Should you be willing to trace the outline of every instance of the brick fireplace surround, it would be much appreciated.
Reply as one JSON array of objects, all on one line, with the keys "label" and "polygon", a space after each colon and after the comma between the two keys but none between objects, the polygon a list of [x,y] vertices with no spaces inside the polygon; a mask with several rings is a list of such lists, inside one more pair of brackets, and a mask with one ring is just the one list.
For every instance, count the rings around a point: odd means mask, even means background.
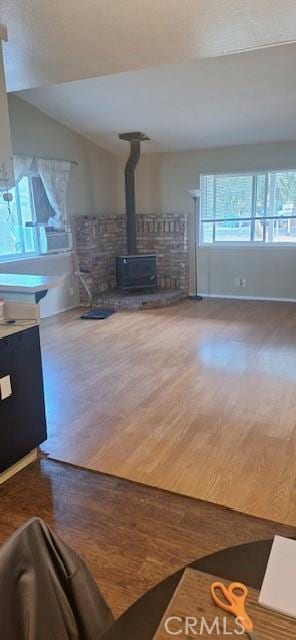
[{"label": "brick fireplace surround", "polygon": [[[93,294],[94,302],[100,293],[116,288],[116,277],[115,268],[117,255],[122,255],[126,253],[126,216],[76,216],[75,221],[75,237],[78,260],[80,269]],[[155,253],[157,257],[158,286],[162,289],[169,290],[179,290],[185,294],[188,292],[189,278],[188,218],[187,214],[145,215],[140,214],[137,217],[137,244],[139,253]],[[84,288],[80,285],[80,303],[87,303],[88,299]]]}]

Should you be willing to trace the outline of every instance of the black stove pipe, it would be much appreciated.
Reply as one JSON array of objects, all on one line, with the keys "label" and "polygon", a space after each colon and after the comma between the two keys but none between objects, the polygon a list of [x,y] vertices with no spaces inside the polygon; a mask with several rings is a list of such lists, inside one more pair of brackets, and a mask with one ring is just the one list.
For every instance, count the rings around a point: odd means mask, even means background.
[{"label": "black stove pipe", "polygon": [[132,132],[130,133],[124,133],[119,135],[119,138],[130,142],[130,154],[125,167],[125,193],[126,205],[127,227],[127,244],[128,254],[135,255],[137,252],[137,241],[136,218],[135,186],[135,170],[140,157],[140,150],[141,141],[148,140],[150,139],[144,134],[140,132]]},{"label": "black stove pipe", "polygon": [[140,157],[140,140],[131,140],[130,145],[131,145],[130,154],[125,169],[125,190],[126,204],[127,226],[127,248],[129,254],[136,254],[137,252],[136,214],[135,193],[135,170]]}]

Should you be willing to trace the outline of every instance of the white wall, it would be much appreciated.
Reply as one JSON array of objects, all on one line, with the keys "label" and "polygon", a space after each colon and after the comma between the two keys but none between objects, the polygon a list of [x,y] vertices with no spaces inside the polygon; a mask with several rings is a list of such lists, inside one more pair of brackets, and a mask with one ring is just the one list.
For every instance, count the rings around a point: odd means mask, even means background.
[{"label": "white wall", "polygon": [[[136,173],[136,186],[137,208],[139,213],[191,212],[191,228],[190,239],[191,289],[194,290],[193,275],[194,271],[193,256],[193,202],[187,190],[199,186],[200,173],[247,171],[286,168],[296,168],[296,142],[254,145],[171,153],[164,153],[149,155],[142,154]],[[234,248],[201,248],[198,252],[199,289],[203,294],[296,299],[296,248],[291,247],[269,248],[265,247],[261,249],[248,247]],[[117,158],[117,213],[124,211],[124,159]],[[245,277],[247,282],[245,289],[238,288],[234,281],[238,277]]]},{"label": "white wall", "polygon": [[13,152],[17,154],[23,154],[41,156],[58,159],[77,160],[78,167],[72,166],[69,184],[67,203],[68,213],[72,215],[81,214],[114,214],[115,200],[115,191],[114,170],[115,164],[114,157],[108,152],[87,140],[70,129],[47,116],[39,110],[14,95],[9,94],[9,110]]},{"label": "white wall", "polygon": [[[279,299],[296,300],[296,249],[292,247],[265,247],[259,248],[250,246],[241,248],[233,247],[221,247],[207,248],[203,247],[199,250],[198,265],[198,287],[201,294],[218,295],[273,299]],[[245,278],[247,287],[241,288],[236,283],[236,278]]]},{"label": "white wall", "polygon": [[[67,205],[69,216],[80,214],[114,214],[115,206],[115,161],[113,156],[61,124],[47,116],[37,109],[13,95],[9,95],[9,108],[13,153],[32,155],[51,158],[76,160],[79,166],[72,166],[67,197]],[[78,284],[73,274],[72,256],[62,255],[55,255],[15,261],[6,263],[0,263],[0,272],[13,273],[24,273],[42,275],[59,275],[63,277],[63,283],[60,287],[49,292],[46,298],[41,301],[41,313],[42,317],[50,315],[78,304],[79,300],[78,291]]]}]

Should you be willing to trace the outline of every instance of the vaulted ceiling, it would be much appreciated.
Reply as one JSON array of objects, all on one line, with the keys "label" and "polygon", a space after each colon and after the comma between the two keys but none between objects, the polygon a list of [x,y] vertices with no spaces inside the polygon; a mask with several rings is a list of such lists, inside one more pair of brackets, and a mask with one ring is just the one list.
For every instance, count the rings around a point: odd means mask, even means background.
[{"label": "vaulted ceiling", "polygon": [[43,0],[0,0],[0,21],[7,26],[9,39],[5,47],[5,64],[8,90],[12,91],[132,70],[181,62],[199,57],[214,56],[229,52],[244,50],[295,40],[296,16],[295,0]]},{"label": "vaulted ceiling", "polygon": [[142,145],[144,152],[164,151],[290,140],[296,140],[296,44],[257,51],[114,75],[62,84],[21,92],[20,96],[46,113],[112,152],[118,154],[127,152],[126,144],[118,139],[118,132],[142,129],[152,140]]},{"label": "vaulted ceiling", "polygon": [[288,140],[296,140],[296,44],[283,44],[296,42],[296,0],[82,0],[0,0],[1,22],[7,26],[9,39],[4,48],[7,88],[53,117],[114,153],[126,153],[126,145],[118,140],[118,131],[144,130],[153,140],[142,147],[144,151],[162,151]]}]

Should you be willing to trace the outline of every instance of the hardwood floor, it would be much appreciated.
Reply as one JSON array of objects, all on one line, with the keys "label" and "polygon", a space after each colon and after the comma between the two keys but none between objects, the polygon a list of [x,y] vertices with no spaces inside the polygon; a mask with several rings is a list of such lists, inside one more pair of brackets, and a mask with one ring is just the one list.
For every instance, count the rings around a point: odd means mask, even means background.
[{"label": "hardwood floor", "polygon": [[293,303],[205,300],[201,302],[186,301],[169,308],[136,313],[130,312],[119,313],[102,322],[79,321],[79,309],[44,323],[41,330],[44,363],[49,439],[44,448],[52,457],[121,477],[227,506],[243,512],[296,525],[296,307]]},{"label": "hardwood floor", "polygon": [[145,592],[165,578],[194,560],[227,547],[261,539],[272,538],[274,534],[296,536],[296,529],[240,514],[222,507],[80,469],[56,462],[44,460],[32,464],[0,487],[1,504],[0,515],[0,545],[19,526],[30,517],[37,516],[42,518],[70,545],[83,557],[114,613],[117,617]]}]

